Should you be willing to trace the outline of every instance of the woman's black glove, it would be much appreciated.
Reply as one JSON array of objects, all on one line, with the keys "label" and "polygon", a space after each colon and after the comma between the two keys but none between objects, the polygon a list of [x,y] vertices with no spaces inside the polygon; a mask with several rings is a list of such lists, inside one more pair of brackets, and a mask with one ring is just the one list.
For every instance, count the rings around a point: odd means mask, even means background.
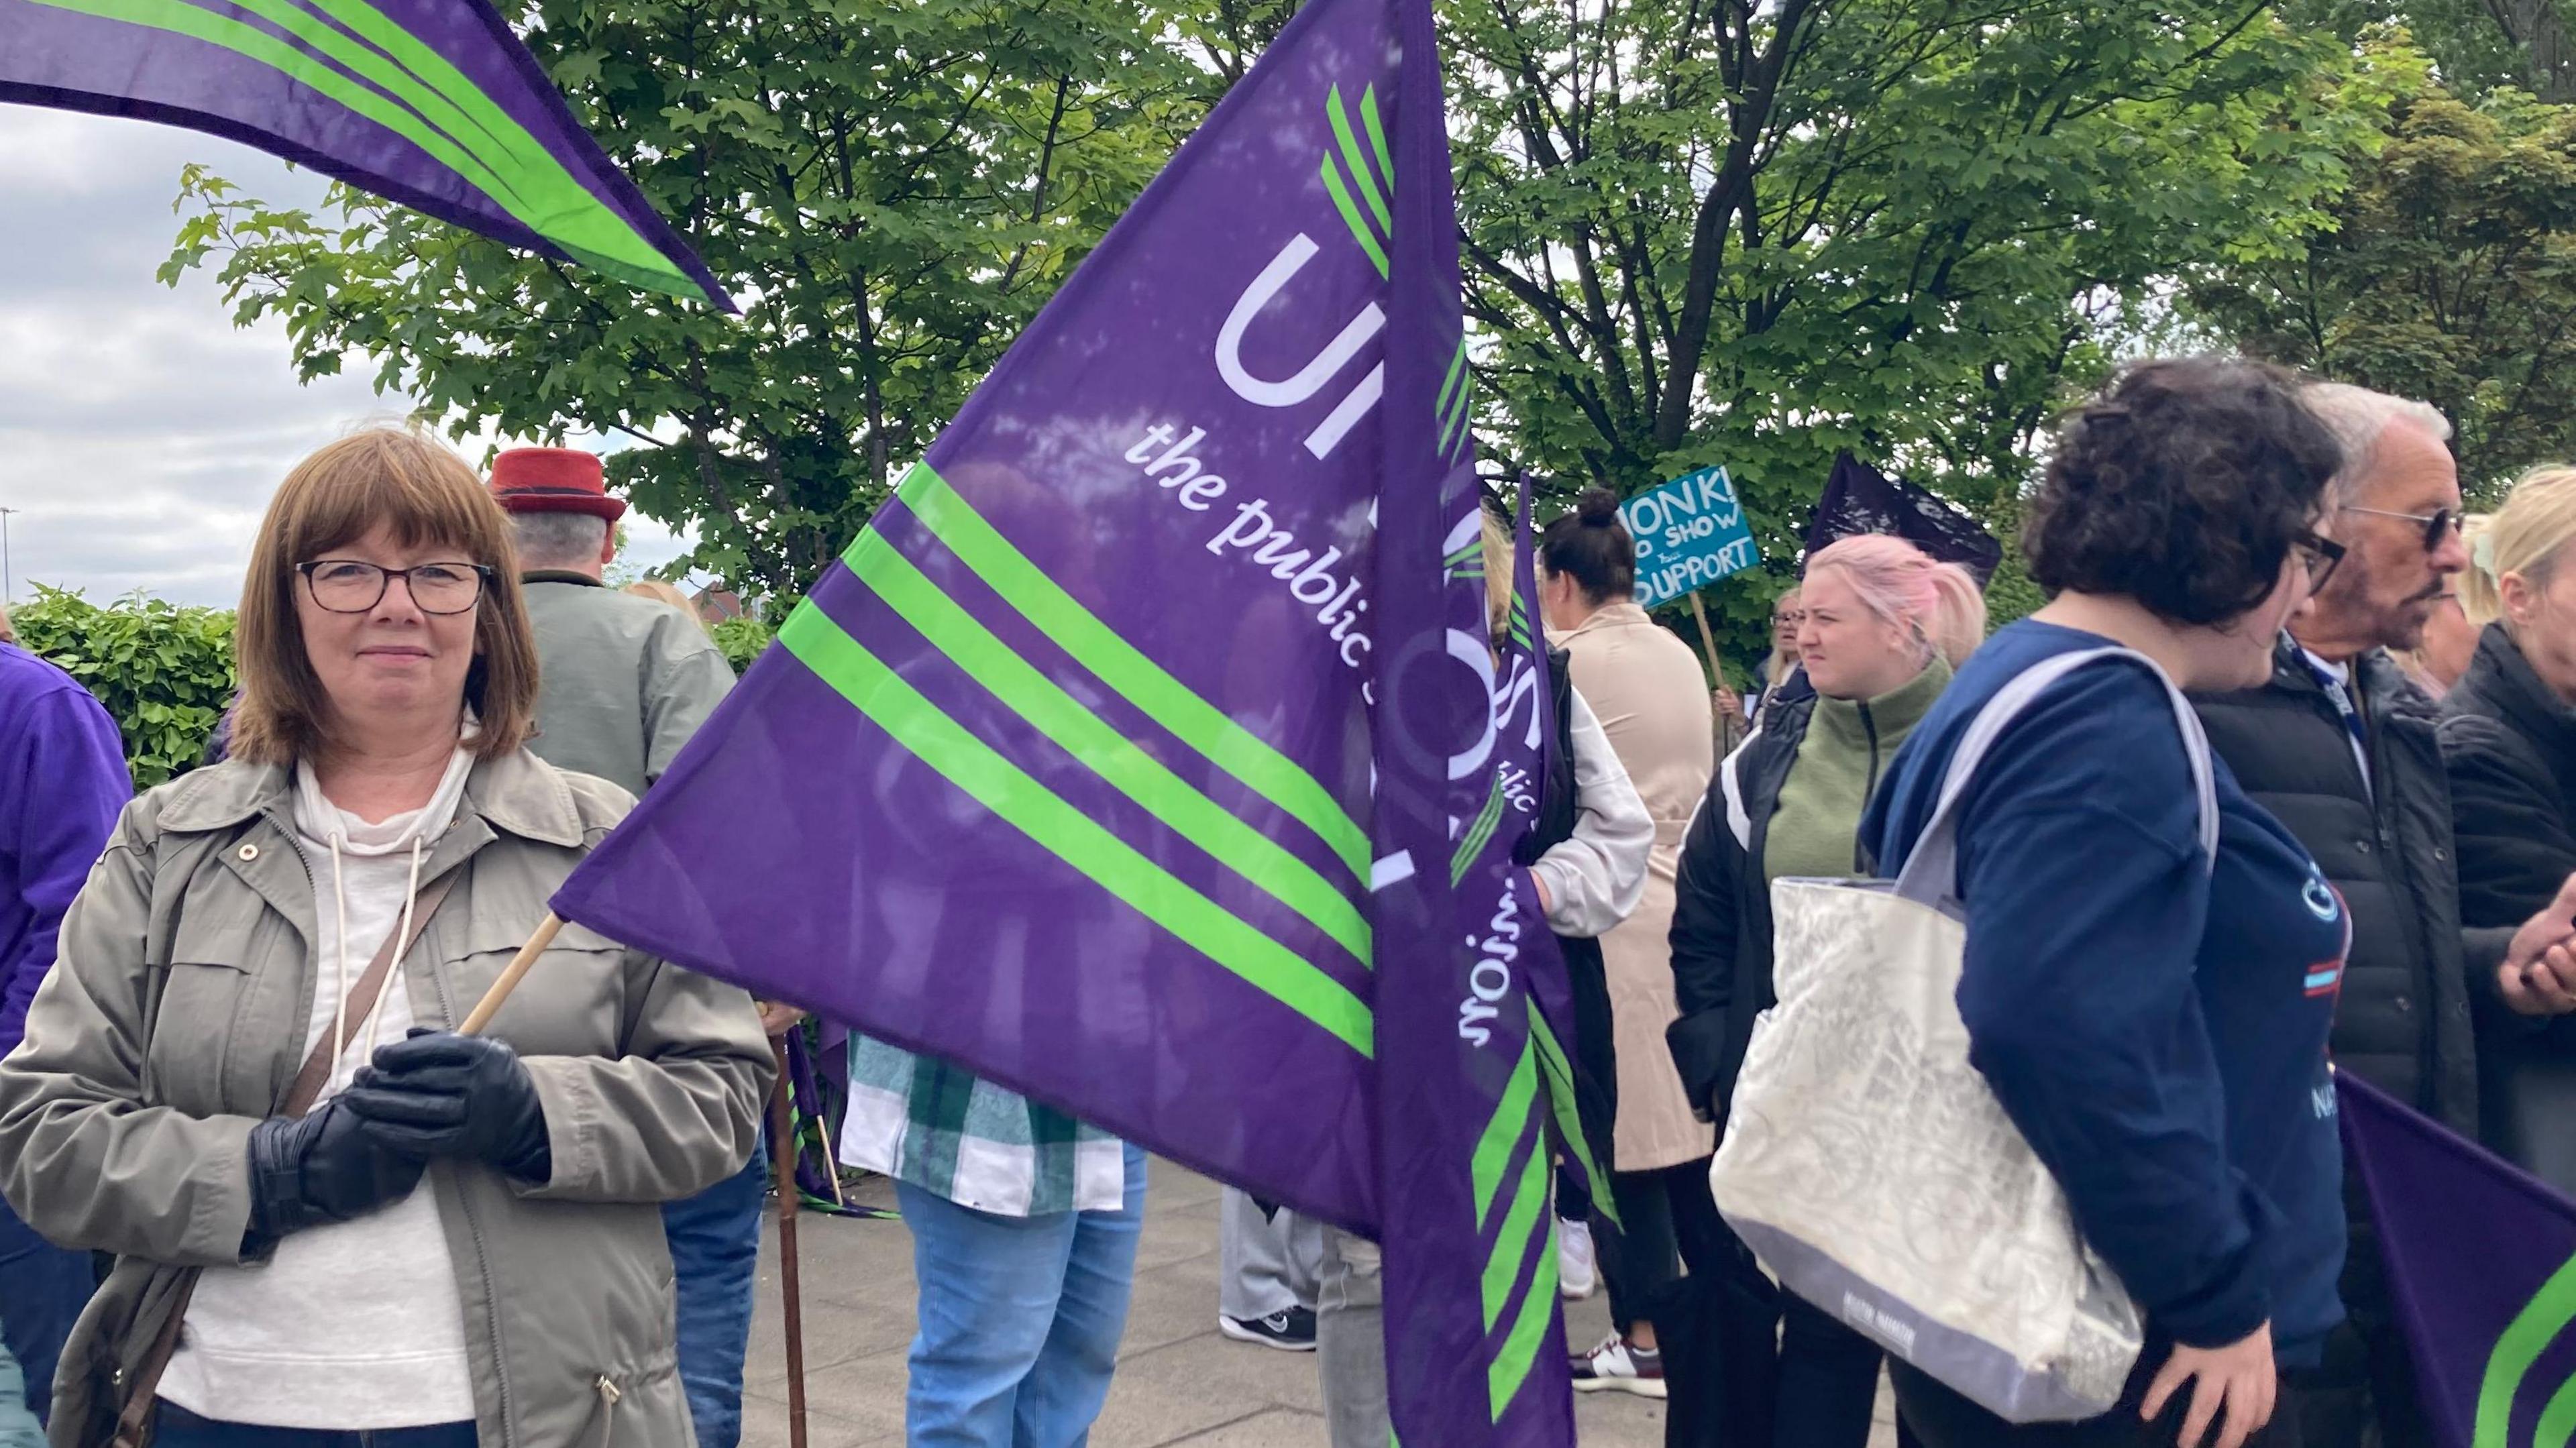
[{"label": "woman's black glove", "polygon": [[422,1162],[384,1150],[363,1131],[360,1118],[335,1097],[301,1118],[270,1117],[254,1125],[246,1144],[253,1212],[244,1247],[256,1254],[287,1234],[323,1223],[350,1220],[411,1192],[422,1174]]},{"label": "woman's black glove", "polygon": [[539,1096],[527,1067],[506,1043],[490,1038],[416,1028],[406,1040],[381,1047],[340,1098],[362,1118],[367,1137],[385,1149],[410,1158],[460,1157],[482,1161],[523,1180],[542,1183],[552,1176],[549,1137]]}]

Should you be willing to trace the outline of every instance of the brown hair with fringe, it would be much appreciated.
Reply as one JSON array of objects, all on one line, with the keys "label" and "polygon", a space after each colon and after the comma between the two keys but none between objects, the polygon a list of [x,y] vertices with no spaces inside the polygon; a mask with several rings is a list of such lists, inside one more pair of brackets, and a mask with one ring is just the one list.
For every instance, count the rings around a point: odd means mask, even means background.
[{"label": "brown hair with fringe", "polygon": [[249,762],[285,765],[316,755],[330,744],[331,703],[308,657],[297,611],[298,566],[385,527],[405,548],[434,543],[452,546],[491,571],[475,613],[475,654],[460,703],[475,708],[481,728],[469,747],[482,759],[519,749],[533,731],[538,685],[537,652],[522,593],[509,518],[468,464],[450,449],[413,431],[379,426],[331,442],[297,464],[273,496],[256,538],[236,621],[235,648],[241,687],[229,754]]}]

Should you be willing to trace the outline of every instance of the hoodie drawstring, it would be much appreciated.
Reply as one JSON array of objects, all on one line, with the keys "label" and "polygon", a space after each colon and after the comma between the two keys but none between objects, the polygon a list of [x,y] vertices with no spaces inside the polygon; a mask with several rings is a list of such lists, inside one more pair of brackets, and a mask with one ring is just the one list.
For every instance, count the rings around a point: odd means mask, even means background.
[{"label": "hoodie drawstring", "polygon": [[[335,995],[333,1042],[333,1074],[339,1070],[350,1038],[346,1020],[348,992],[348,937],[345,886],[341,852],[343,837],[336,830],[328,837],[332,854],[335,907],[338,925],[335,967]],[[400,969],[399,951],[412,929],[425,841],[417,836],[413,839],[402,908],[397,922],[395,971]],[[380,990],[360,1023],[365,1056],[371,1060],[381,1022],[383,1003],[391,988],[390,971],[384,990]]]}]

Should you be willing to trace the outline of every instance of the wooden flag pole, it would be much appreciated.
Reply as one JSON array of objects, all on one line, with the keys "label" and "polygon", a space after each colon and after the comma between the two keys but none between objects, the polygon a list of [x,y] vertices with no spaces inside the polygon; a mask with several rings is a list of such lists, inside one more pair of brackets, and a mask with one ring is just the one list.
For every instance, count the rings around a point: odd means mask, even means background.
[{"label": "wooden flag pole", "polygon": [[784,1039],[772,1038],[777,1074],[768,1109],[778,1201],[778,1227],[784,1310],[784,1336],[788,1370],[790,1448],[807,1448],[804,1363],[801,1334],[801,1296],[797,1234],[798,1192],[794,1169],[795,1149],[790,1130],[789,1065]]},{"label": "wooden flag pole", "polygon": [[478,1035],[486,1028],[537,958],[549,946],[565,922],[550,912],[543,920],[458,1028],[458,1035]]},{"label": "wooden flag pole", "polygon": [[1715,687],[1729,687],[1715,647],[1711,630],[1700,594],[1695,590],[1688,595]]}]

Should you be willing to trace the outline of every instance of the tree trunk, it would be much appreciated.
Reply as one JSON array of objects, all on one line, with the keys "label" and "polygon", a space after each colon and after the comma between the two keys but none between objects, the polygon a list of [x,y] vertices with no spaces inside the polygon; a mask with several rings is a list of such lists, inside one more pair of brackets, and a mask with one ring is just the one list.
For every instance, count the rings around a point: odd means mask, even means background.
[{"label": "tree trunk", "polygon": [[2485,0],[2485,8],[2510,40],[2523,51],[2532,86],[2542,100],[2560,104],[2576,101],[2576,54],[2554,0]]}]

